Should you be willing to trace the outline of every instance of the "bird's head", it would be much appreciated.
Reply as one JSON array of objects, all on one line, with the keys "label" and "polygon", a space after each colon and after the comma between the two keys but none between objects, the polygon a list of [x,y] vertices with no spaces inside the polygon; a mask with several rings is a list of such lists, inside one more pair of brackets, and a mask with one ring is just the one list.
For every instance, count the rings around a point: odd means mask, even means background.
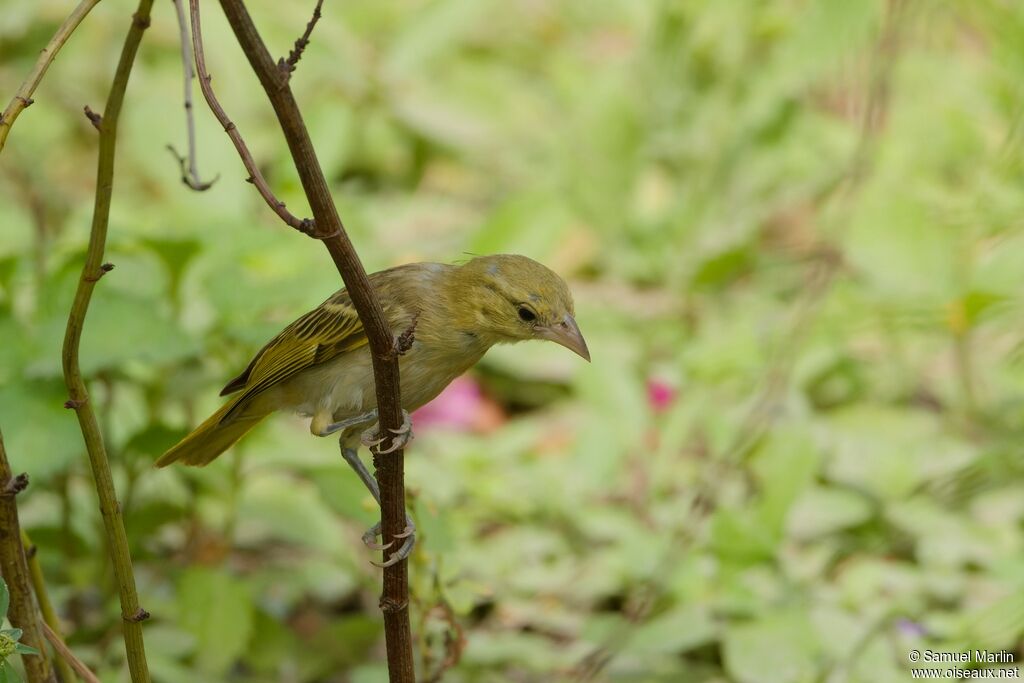
[{"label": "bird's head", "polygon": [[565,281],[550,269],[527,257],[516,255],[491,255],[472,259],[457,269],[452,295],[456,297],[457,309],[464,313],[456,323],[471,329],[465,331],[481,336],[488,343],[513,342],[534,339],[553,341],[573,351],[588,361],[590,357],[586,342],[575,320],[573,299]]}]

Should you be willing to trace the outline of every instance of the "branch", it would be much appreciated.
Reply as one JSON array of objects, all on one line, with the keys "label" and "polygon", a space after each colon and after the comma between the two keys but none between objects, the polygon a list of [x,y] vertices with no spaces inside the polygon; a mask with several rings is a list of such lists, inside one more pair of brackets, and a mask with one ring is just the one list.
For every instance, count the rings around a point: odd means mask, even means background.
[{"label": "branch", "polygon": [[80,341],[93,290],[102,275],[110,269],[103,264],[113,185],[117,127],[127,84],[144,31],[149,25],[153,0],[140,0],[126,37],[99,127],[99,146],[95,202],[87,254],[68,320],[62,352],[63,375],[70,395],[66,407],[75,410],[84,439],[96,488],[109,550],[119,593],[127,658],[133,683],[150,683],[140,621],[149,615],[139,605],[126,533],[100,428],[82,377],[79,361]]},{"label": "branch", "polygon": [[281,71],[285,80],[290,79],[291,73],[295,71],[297,64],[309,42],[313,30],[321,17],[321,8],[323,0],[317,0],[312,16],[305,29],[301,37],[295,41],[294,47],[289,53],[287,59],[280,59],[278,62],[278,67]]},{"label": "branch", "polygon": [[10,129],[21,112],[33,103],[32,96],[60,49],[99,0],[82,0],[79,4],[65,20],[47,45],[41,52],[32,70],[0,117],[0,152],[2,152]]},{"label": "branch", "polygon": [[[58,639],[62,639],[59,619],[49,596],[44,577],[37,553],[37,549],[23,528],[20,532],[20,538],[28,564],[32,586],[43,618],[42,630],[52,644],[51,632]],[[72,668],[64,657],[57,657],[54,662],[62,681],[69,683],[74,680]],[[59,650],[55,645],[54,649]]]},{"label": "branch", "polygon": [[190,0],[190,12],[192,27],[192,41],[195,59],[201,90],[212,112],[221,124],[233,143],[249,175],[247,181],[254,184],[268,206],[289,226],[312,237],[317,229],[314,220],[307,218],[299,219],[285,209],[285,204],[276,198],[256,164],[245,142],[237,128],[218,101],[211,85],[211,78],[206,68],[200,15],[197,0]]},{"label": "branch", "polygon": [[[326,180],[286,76],[275,63],[252,21],[242,0],[221,0],[221,5],[237,39],[266,93],[279,121],[316,222],[316,237],[324,242],[348,290],[368,338],[374,374],[379,423],[382,433],[401,428],[402,420],[396,341],[336,209]],[[380,606],[383,613],[390,681],[403,683],[415,681],[409,618],[407,560],[402,560],[384,569]],[[383,543],[398,546],[405,527],[404,454],[401,448],[386,455],[373,454],[381,497]],[[197,0],[190,0],[193,17],[198,17]]]},{"label": "branch", "polygon": [[191,40],[183,6],[182,0],[172,0],[175,7],[179,30],[179,34],[183,66],[184,84],[184,105],[186,116],[188,149],[187,158],[179,154],[172,145],[166,146],[177,160],[180,168],[182,182],[187,186],[196,191],[204,191],[210,188],[219,178],[219,174],[206,183],[199,178],[196,160],[196,142],[192,92],[192,82],[194,78]]},{"label": "branch", "polygon": [[58,666],[63,663],[70,668],[66,676],[62,672],[62,677],[65,683],[71,683],[72,677],[71,668],[86,683],[101,683],[100,679],[82,662],[77,657],[63,641],[59,635],[45,621],[42,625],[43,633],[55,651],[62,657],[57,660]]},{"label": "branch", "polygon": [[15,478],[12,473],[3,444],[2,434],[0,434],[0,532],[0,568],[9,590],[10,598],[8,617],[12,625],[23,630],[22,643],[38,650],[41,654],[23,656],[22,660],[30,683],[54,683],[56,679],[46,656],[43,638],[29,580],[29,571],[20,536],[20,528],[15,496],[25,487],[21,484],[11,486],[16,481],[24,477]]}]

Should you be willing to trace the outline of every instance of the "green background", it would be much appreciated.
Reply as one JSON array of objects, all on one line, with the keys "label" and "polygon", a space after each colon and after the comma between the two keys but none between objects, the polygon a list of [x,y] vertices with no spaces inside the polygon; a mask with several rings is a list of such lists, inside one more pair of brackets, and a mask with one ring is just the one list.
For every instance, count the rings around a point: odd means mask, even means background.
[{"label": "green background", "polygon": [[[1024,171],[1022,152],[1024,5],[1006,0],[787,0],[735,2],[647,0],[346,0],[329,2],[292,82],[342,216],[369,271],[416,259],[454,262],[471,254],[517,252],[539,259],[569,279],[594,360],[590,366],[558,346],[534,343],[492,350],[471,376],[485,396],[462,411],[476,427],[421,426],[406,461],[411,508],[422,534],[410,566],[418,662],[426,679],[464,637],[460,660],[444,681],[579,681],[785,683],[907,681],[910,649],[1020,648],[1024,625],[1024,306]],[[208,468],[153,470],[155,456],[218,405],[217,391],[275,331],[334,292],[340,281],[322,246],[283,227],[248,184],[237,154],[195,90],[200,174],[219,181],[201,195],[184,188],[166,144],[185,146],[178,33],[171,2],[160,1],[141,49],[123,114],[107,257],[117,268],[98,285],[83,339],[82,361],[107,439],[135,559],[150,664],[156,682],[386,681],[376,571],[358,537],[377,512],[328,439],[313,439],[300,418],[277,416]],[[101,110],[133,4],[108,0],[95,9],[59,56],[0,155],[0,422],[14,470],[29,472],[33,485],[19,500],[74,650],[107,681],[126,681],[116,596],[82,442],[61,381],[59,346],[88,236],[97,141],[81,106]],[[208,64],[217,92],[276,192],[297,215],[309,214],[273,114],[214,3],[204,3]],[[5,0],[0,17],[0,97],[7,102],[72,2]],[[251,1],[251,9],[274,54],[284,55],[304,27],[313,3]]]}]

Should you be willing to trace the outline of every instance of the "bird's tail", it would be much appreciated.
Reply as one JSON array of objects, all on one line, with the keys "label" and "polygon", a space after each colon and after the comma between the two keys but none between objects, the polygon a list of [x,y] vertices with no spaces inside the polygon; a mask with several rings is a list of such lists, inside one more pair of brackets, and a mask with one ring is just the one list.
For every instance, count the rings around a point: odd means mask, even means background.
[{"label": "bird's tail", "polygon": [[245,434],[270,413],[237,414],[222,423],[223,418],[237,404],[237,399],[228,402],[178,443],[157,459],[155,467],[163,467],[178,461],[191,466],[205,466],[234,444]]}]

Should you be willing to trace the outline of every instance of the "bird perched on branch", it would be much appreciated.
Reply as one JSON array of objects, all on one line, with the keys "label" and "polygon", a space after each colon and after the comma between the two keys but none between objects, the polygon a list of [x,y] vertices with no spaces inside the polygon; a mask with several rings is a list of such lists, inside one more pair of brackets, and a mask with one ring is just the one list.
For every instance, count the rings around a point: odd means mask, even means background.
[{"label": "bird perched on branch", "polygon": [[[572,296],[564,280],[542,264],[519,255],[496,255],[475,258],[460,266],[417,262],[370,274],[369,281],[404,352],[400,357],[401,400],[407,423],[390,448],[400,447],[412,435],[407,413],[431,401],[454,379],[476,363],[492,345],[535,339],[555,341],[590,361],[588,348],[575,320]],[[257,353],[246,369],[223,388],[221,395],[236,395],[155,463],[159,468],[176,462],[200,466],[207,465],[273,411],[284,410],[311,416],[310,431],[319,437],[341,432],[342,454],[380,503],[376,482],[356,455],[357,444],[376,445],[381,441],[374,427],[359,434],[359,427],[376,421],[375,385],[366,335],[347,290],[341,290],[285,328]],[[397,561],[411,550],[414,530],[410,522],[406,543],[388,562]],[[379,525],[363,536],[372,547]]]}]

